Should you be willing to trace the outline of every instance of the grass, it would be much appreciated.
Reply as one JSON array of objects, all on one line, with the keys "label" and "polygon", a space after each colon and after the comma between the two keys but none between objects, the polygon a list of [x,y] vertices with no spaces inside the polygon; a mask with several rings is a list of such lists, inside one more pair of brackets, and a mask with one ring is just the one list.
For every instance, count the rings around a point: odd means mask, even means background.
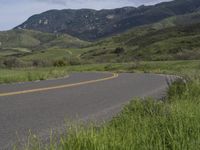
[{"label": "grass", "polygon": [[56,78],[65,76],[69,73],[66,72],[66,70],[62,70],[55,68],[28,68],[24,69],[0,69],[0,83],[5,83],[22,82],[33,81],[40,80],[44,80],[52,78]]},{"label": "grass", "polygon": [[50,60],[52,61],[65,59],[69,59],[70,57],[79,58],[81,54],[85,51],[87,50],[85,49],[69,48],[62,48],[56,47],[52,47],[48,49],[43,51],[37,51],[28,55],[22,56],[21,59],[25,61],[38,60]]},{"label": "grass", "polygon": [[[199,127],[200,120],[199,99],[199,95],[192,95],[195,93],[200,92],[199,83],[188,83],[188,88],[184,87],[181,92],[182,95],[178,95],[176,91],[177,87],[171,88],[171,92],[170,99],[164,102],[158,102],[151,100],[145,101],[138,100],[132,101],[129,105],[125,107],[123,111],[119,116],[115,118],[109,123],[100,128],[91,127],[88,129],[73,132],[67,137],[62,139],[58,149],[62,150],[66,150],[70,149],[79,150],[83,149],[92,150],[94,149],[99,150],[113,150],[120,149],[118,150],[131,149],[172,149],[176,150],[191,149],[195,150],[200,148],[200,125]],[[189,87],[191,89],[188,91]]]},{"label": "grass", "polygon": [[66,67],[65,70],[66,68],[69,72],[73,71],[77,72],[86,71],[105,71],[124,72],[129,72],[133,73],[135,72],[142,73],[140,72],[148,73],[169,74],[188,75],[197,74],[199,69],[200,69],[200,61],[196,60],[190,60],[188,61],[146,61],[127,63],[112,63],[98,64],[86,65],[74,66]]},{"label": "grass", "polygon": [[21,82],[39,80],[43,80],[47,79],[52,78],[62,77],[71,72],[99,71],[103,71],[124,72],[139,72],[152,73],[168,74],[189,75],[196,74],[199,72],[200,66],[200,61],[196,60],[197,61],[193,60],[194,61],[156,61],[143,62],[121,63],[112,63],[98,64],[78,65],[72,66],[58,67],[36,68],[13,69],[0,69],[0,83],[4,83]]},{"label": "grass", "polygon": [[198,72],[200,65],[200,61],[167,61],[165,62],[146,62],[123,64],[107,64],[89,65],[61,68],[61,70],[74,71],[100,71],[111,70],[121,72],[140,72],[144,71],[147,72],[166,73],[182,75],[187,77],[186,80],[178,80],[169,88],[167,97],[161,101],[157,101],[149,98],[145,100],[135,99],[127,105],[119,115],[115,117],[112,121],[105,123],[101,126],[96,126],[95,124],[87,125],[73,125],[66,129],[66,134],[57,137],[57,136],[52,135],[48,144],[42,143],[42,140],[35,135],[29,136],[29,141],[24,148],[26,150],[135,150],[142,149],[147,150],[151,149],[174,150],[196,150],[200,149],[200,93],[200,79]]},{"label": "grass", "polygon": [[56,60],[63,59],[65,57],[69,57],[71,55],[69,51],[66,49],[58,49],[60,48],[56,49],[57,48],[53,49],[49,49],[45,51],[40,52],[36,52],[30,55],[28,55],[21,58],[24,60],[38,60],[36,59],[45,60]]},{"label": "grass", "polygon": [[57,139],[52,136],[50,144],[46,145],[42,144],[40,139],[35,136],[31,137],[29,142],[26,146],[25,150],[135,150],[142,149],[147,150],[151,149],[168,150],[198,150],[200,147],[200,101],[199,103],[200,95],[200,77],[196,78],[192,78],[186,83],[182,81],[178,81],[172,85],[168,93],[168,97],[163,101],[157,101],[150,99],[143,101],[139,99],[136,99],[126,106],[121,113],[110,122],[106,123],[99,127],[100,126],[91,125],[87,127],[83,126],[72,126],[67,129],[67,133]]}]

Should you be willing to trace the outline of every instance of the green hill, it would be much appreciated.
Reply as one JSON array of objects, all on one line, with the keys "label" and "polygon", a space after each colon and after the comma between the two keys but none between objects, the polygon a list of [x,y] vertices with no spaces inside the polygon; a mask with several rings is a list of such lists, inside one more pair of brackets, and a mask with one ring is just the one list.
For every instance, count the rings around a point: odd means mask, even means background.
[{"label": "green hill", "polygon": [[47,33],[43,33],[38,31],[24,30],[9,30],[11,31],[0,32],[0,56],[10,56],[18,54],[21,54],[32,53],[40,51],[44,51],[50,48],[55,47],[58,49],[77,48],[79,48],[86,45],[89,42],[86,42],[82,41],[77,38],[65,34],[63,35],[53,34]]},{"label": "green hill", "polygon": [[193,59],[200,59],[200,12],[198,8],[196,11],[188,14],[170,17],[153,24],[135,27],[123,33],[91,43],[83,41],[79,39],[66,34],[53,34],[30,30],[18,29],[4,32],[0,32],[0,66],[2,64],[10,67],[15,66],[50,66],[54,65],[57,66],[69,64],[75,64],[91,62],[123,62],[139,60],[170,60]]},{"label": "green hill", "polygon": [[[65,64],[68,59],[74,59],[74,57],[78,57],[82,51],[83,50],[79,48],[86,46],[88,43],[77,38],[70,36],[66,34],[57,34],[45,33],[37,31],[25,30],[9,30],[11,31],[0,32],[0,67],[2,63],[3,64],[6,64],[6,66],[24,66],[24,64],[29,65],[33,63],[38,62],[35,64],[46,65],[52,65],[52,63],[61,59],[65,59]],[[8,60],[9,65],[7,65],[7,61],[8,59],[9,61]],[[15,65],[18,64],[19,62],[19,65]],[[3,62],[6,61],[6,63]]]},{"label": "green hill", "polygon": [[[134,28],[122,34],[109,38],[102,40],[98,42],[94,43],[87,48],[89,51],[80,56],[85,59],[94,61],[99,62],[115,62],[139,60],[165,60],[188,59],[199,59],[200,57],[200,12],[190,14],[168,18],[160,22],[154,24],[142,26],[140,27]],[[121,50],[118,49],[121,48]]]}]

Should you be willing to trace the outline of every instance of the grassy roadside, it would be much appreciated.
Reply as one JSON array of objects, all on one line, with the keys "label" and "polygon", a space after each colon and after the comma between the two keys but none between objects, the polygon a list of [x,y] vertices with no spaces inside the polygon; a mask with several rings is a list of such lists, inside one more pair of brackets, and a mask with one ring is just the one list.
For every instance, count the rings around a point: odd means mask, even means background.
[{"label": "grassy roadside", "polygon": [[148,72],[159,73],[177,74],[182,75],[191,74],[197,74],[197,73],[200,68],[200,61],[159,61],[155,62],[143,62],[121,63],[117,63],[97,64],[81,65],[73,66],[61,67],[39,68],[35,68],[13,69],[0,69],[0,83],[6,83],[21,82],[28,81],[41,80],[45,80],[51,78],[63,77],[64,76],[71,72],[95,71],[105,71],[126,72],[141,72],[150,73]]},{"label": "grassy roadside", "polygon": [[130,104],[125,107],[121,113],[110,122],[103,124],[100,128],[93,125],[86,127],[81,125],[77,127],[72,126],[67,129],[67,134],[57,138],[51,137],[50,144],[46,145],[42,144],[40,139],[35,136],[31,136],[30,140],[24,148],[26,150],[135,150],[142,149],[147,150],[151,149],[174,150],[196,150],[200,149],[200,78],[198,74],[200,66],[200,61],[173,61],[169,62],[145,62],[126,64],[107,64],[82,66],[70,67],[65,70],[70,71],[104,71],[108,70],[124,72],[144,72],[167,73],[187,76],[187,82],[178,81],[171,86],[168,92],[168,97],[163,101],[156,101],[152,99],[147,99],[145,102],[138,99],[133,100]]},{"label": "grassy roadside", "polygon": [[82,126],[69,128],[67,134],[69,136],[61,136],[59,144],[55,144],[57,140],[52,138],[50,145],[42,145],[39,140],[35,137],[32,138],[32,142],[29,143],[26,148],[28,150],[136,150],[140,149],[144,150],[155,149],[163,150],[167,149],[178,150],[198,150],[200,147],[200,120],[199,99],[200,85],[192,81],[187,84],[182,83],[174,84],[169,91],[168,99],[163,102],[159,102],[149,99],[147,101],[135,100],[125,107],[121,114],[114,118],[111,122],[107,123],[100,127],[92,125],[87,128]]},{"label": "grassy roadside", "polygon": [[42,80],[46,80],[46,79],[62,77],[66,76],[67,74],[66,70],[61,70],[54,68],[27,68],[25,69],[0,69],[0,84],[5,83],[23,82],[31,81]]}]

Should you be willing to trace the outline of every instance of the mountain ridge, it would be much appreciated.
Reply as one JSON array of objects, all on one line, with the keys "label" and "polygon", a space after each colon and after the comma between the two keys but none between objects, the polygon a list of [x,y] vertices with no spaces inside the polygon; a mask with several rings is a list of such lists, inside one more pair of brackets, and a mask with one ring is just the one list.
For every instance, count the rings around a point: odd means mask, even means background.
[{"label": "mountain ridge", "polygon": [[20,25],[15,28],[22,29],[27,29],[36,30],[44,32],[55,33],[66,33],[72,36],[77,37],[83,40],[94,41],[106,37],[121,33],[131,28],[142,25],[154,23],[169,17],[178,15],[182,15],[187,13],[191,13],[199,10],[200,6],[200,1],[196,0],[175,0],[170,2],[165,2],[158,4],[150,6],[130,7],[126,7],[114,9],[104,9],[100,10],[88,9],[73,9],[55,10],[51,10],[32,16],[26,21]]}]

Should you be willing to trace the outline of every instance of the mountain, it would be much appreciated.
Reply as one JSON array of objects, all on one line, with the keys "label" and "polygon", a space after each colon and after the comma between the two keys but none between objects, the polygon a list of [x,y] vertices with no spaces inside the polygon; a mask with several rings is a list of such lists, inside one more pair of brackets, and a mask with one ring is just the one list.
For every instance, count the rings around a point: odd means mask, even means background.
[{"label": "mountain", "polygon": [[12,30],[8,31],[0,32],[0,57],[3,57],[17,55],[31,54],[35,52],[43,51],[43,52],[49,49],[55,48],[56,49],[64,49],[75,48],[79,48],[88,44],[88,42],[83,41],[71,36],[66,34],[60,35],[53,34],[49,33],[45,33],[37,31],[29,30]]},{"label": "mountain", "polygon": [[96,62],[118,62],[140,60],[169,60],[192,59],[199,59],[200,57],[200,12],[196,12],[194,13],[171,17],[156,23],[133,28],[129,30],[124,33],[108,38],[102,40],[94,43],[87,47],[88,51],[81,55],[82,59],[89,60]]},{"label": "mountain", "polygon": [[64,10],[52,10],[39,14],[35,15],[31,17],[26,21],[22,24],[16,27],[16,29],[27,29],[36,30],[44,32],[55,33],[66,33],[75,37],[85,40],[93,41],[99,39],[110,36],[115,34],[120,33],[134,27],[157,22],[166,18],[177,15],[182,15],[188,13],[194,12],[200,10],[200,0],[175,0],[170,2],[166,2],[151,6],[141,6],[137,8],[133,7],[117,8],[119,9],[101,10],[97,11],[97,10],[86,9],[74,10],[70,9]]},{"label": "mountain", "polygon": [[[33,48],[39,46],[46,46],[51,45],[65,47],[79,47],[85,43],[87,43],[80,40],[79,39],[66,34],[60,35],[53,34],[49,33],[45,33],[37,31],[31,30],[12,30],[8,31],[4,31],[0,32],[0,37],[1,47],[11,48],[14,47]],[[59,43],[60,44],[55,44],[55,43]]]}]

